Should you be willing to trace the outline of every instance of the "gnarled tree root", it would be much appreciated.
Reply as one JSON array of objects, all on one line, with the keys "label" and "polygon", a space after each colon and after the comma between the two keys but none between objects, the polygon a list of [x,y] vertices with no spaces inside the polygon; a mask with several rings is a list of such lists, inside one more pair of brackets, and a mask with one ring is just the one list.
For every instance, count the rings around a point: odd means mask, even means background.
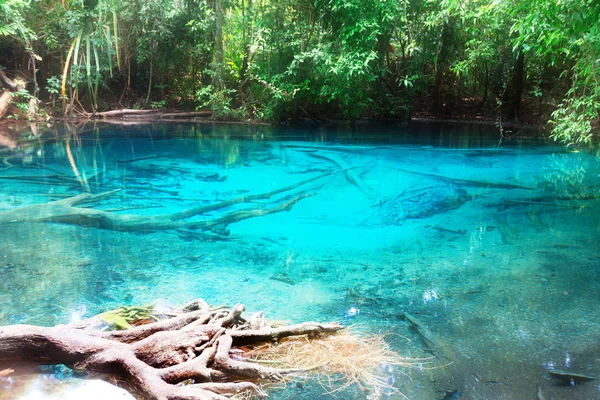
[{"label": "gnarled tree root", "polygon": [[4,364],[20,360],[38,362],[42,364],[64,364],[73,368],[106,372],[124,377],[145,399],[162,400],[193,400],[226,399],[226,395],[249,391],[260,397],[266,397],[266,393],[257,385],[263,382],[282,379],[284,375],[303,371],[296,369],[278,369],[254,363],[236,360],[229,356],[232,346],[272,341],[285,337],[301,335],[317,336],[336,332],[344,328],[337,324],[306,323],[284,327],[272,328],[263,323],[257,324],[242,318],[244,307],[238,304],[230,310],[215,310],[199,303],[201,308],[187,307],[182,313],[167,319],[121,331],[104,331],[92,330],[89,323],[51,327],[43,327],[27,325],[15,325],[0,327],[0,363]]}]

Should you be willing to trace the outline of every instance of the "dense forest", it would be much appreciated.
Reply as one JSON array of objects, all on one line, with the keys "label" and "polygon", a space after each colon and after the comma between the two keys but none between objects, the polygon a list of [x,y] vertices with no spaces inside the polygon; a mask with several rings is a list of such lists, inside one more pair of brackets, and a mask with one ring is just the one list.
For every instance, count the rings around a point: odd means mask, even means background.
[{"label": "dense forest", "polygon": [[[600,110],[600,2],[593,0],[166,0],[0,0],[0,77],[5,91],[0,100],[0,113],[13,118],[26,118],[28,113],[37,112],[36,100],[47,115],[79,115],[120,108],[197,110],[210,108],[221,118],[275,122],[305,119],[324,121],[331,119],[382,119],[405,120],[411,115],[443,118],[513,120],[522,123],[548,123],[554,138],[573,144],[592,141]],[[8,110],[10,98],[16,107]]]}]

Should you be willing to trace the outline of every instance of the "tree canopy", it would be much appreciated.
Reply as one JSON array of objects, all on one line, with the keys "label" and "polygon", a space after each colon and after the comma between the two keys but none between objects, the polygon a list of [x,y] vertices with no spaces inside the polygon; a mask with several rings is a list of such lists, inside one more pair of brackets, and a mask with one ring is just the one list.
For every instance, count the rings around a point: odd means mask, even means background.
[{"label": "tree canopy", "polygon": [[10,77],[26,80],[28,93],[52,104],[52,112],[69,114],[83,110],[90,112],[125,107],[158,108],[167,106],[186,109],[211,108],[223,116],[274,121],[302,119],[357,118],[406,119],[409,112],[453,118],[493,117],[528,122],[549,120],[553,137],[573,145],[591,141],[598,122],[600,106],[600,3],[592,0],[275,0],[1,0],[0,5],[0,65]]}]

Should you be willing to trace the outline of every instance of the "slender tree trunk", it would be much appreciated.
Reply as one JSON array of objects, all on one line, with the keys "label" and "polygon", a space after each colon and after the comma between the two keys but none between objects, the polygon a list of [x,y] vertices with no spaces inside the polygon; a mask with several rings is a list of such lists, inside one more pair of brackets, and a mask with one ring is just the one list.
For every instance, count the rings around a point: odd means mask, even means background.
[{"label": "slender tree trunk", "polygon": [[149,77],[148,90],[147,95],[146,102],[149,102],[150,97],[151,93],[152,84],[153,66],[153,56],[151,52],[150,58]]},{"label": "slender tree trunk", "polygon": [[[243,33],[244,47],[244,54],[240,74],[240,80],[242,84],[241,90],[243,91],[245,86],[246,78],[247,73],[251,56],[251,47],[253,34],[252,30],[253,22],[253,5],[252,0],[248,0],[247,7],[247,13],[245,8],[242,9],[244,21]],[[244,6],[244,2],[242,2],[242,6]]]},{"label": "slender tree trunk", "polygon": [[484,89],[484,93],[481,102],[479,106],[479,110],[480,112],[483,108],[487,100],[488,93],[489,79],[489,70],[488,65],[489,64],[485,63],[485,72]]},{"label": "slender tree trunk", "polygon": [[[191,57],[192,77],[192,95],[195,96],[196,94],[196,82],[197,78],[196,76],[197,72],[196,67],[197,61],[194,56]],[[164,93],[163,96],[161,97],[164,97]]]},{"label": "slender tree trunk", "polygon": [[30,52],[31,68],[32,66],[33,77],[34,87],[33,92],[33,96],[36,97],[38,96],[37,72],[36,63],[36,59],[33,53],[34,52]]},{"label": "slender tree trunk", "polygon": [[519,51],[516,62],[513,72],[512,81],[512,92],[508,117],[512,119],[518,118],[518,114],[521,102],[522,94],[524,86],[524,55],[523,51]]},{"label": "slender tree trunk", "polygon": [[443,84],[444,70],[443,68],[439,68],[436,74],[436,78],[432,96],[433,96],[433,112],[436,114],[443,114]]},{"label": "slender tree trunk", "polygon": [[[377,39],[377,44],[380,68],[383,70],[386,65],[386,60],[389,60],[388,56],[390,45],[391,36],[387,34],[380,34]],[[389,61],[388,64],[389,66]]]},{"label": "slender tree trunk", "polygon": [[451,19],[444,24],[436,66],[436,77],[433,92],[433,112],[436,114],[442,114],[444,111],[444,104],[443,91],[444,79],[447,72],[449,58],[453,42],[454,30],[454,22]]},{"label": "slender tree trunk", "polygon": [[383,86],[384,80],[390,70],[389,67],[389,61],[388,54],[390,46],[390,42],[391,36],[387,34],[382,34],[377,36],[377,42],[379,78],[376,83],[377,87],[379,91],[383,90]]},{"label": "slender tree trunk", "polygon": [[213,83],[216,89],[221,90],[224,88],[224,84],[223,80],[224,74],[224,59],[223,36],[223,25],[224,13],[222,0],[215,0],[215,60],[216,68],[215,75],[213,78]]}]

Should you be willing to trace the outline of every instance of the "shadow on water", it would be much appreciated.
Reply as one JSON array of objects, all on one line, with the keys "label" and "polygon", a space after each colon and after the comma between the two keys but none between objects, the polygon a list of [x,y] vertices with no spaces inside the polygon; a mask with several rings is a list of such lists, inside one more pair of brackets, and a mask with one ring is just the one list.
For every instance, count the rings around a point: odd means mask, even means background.
[{"label": "shadow on water", "polygon": [[[160,297],[177,304],[199,296],[215,304],[245,303],[249,310],[263,310],[272,318],[293,320],[332,320],[359,325],[371,332],[386,332],[395,349],[410,357],[436,356],[433,363],[413,370],[392,372],[396,387],[410,399],[592,399],[600,394],[596,381],[569,385],[550,377],[550,369],[599,376],[600,315],[596,311],[600,295],[600,161],[592,152],[571,152],[528,133],[500,144],[494,128],[449,125],[297,127],[220,126],[176,123],[139,125],[86,124],[81,126],[10,129],[0,131],[0,213],[2,248],[0,256],[0,322],[52,325],[126,304],[143,304]],[[241,221],[216,229],[158,229],[148,232],[95,228],[78,223],[16,222],[2,217],[13,210],[69,198],[84,193],[116,192],[87,207],[111,213],[154,217],[210,205],[249,194],[264,193],[327,173],[326,177],[260,202],[265,209],[307,192],[315,195],[300,200],[290,211]],[[322,396],[322,390],[309,383],[271,392],[277,399],[307,399]],[[257,205],[240,204],[192,218],[211,218]],[[369,394],[351,389],[342,398],[363,399]]]}]

